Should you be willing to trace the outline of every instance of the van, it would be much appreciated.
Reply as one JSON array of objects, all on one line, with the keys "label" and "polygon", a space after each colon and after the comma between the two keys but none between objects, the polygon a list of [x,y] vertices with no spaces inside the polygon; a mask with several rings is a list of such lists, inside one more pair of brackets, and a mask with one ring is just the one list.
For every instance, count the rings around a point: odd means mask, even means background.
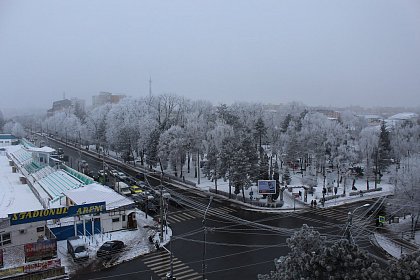
[{"label": "van", "polygon": [[67,239],[67,249],[68,253],[72,256],[75,261],[83,261],[88,259],[89,255],[87,251],[87,247],[85,242],[82,238],[78,236],[74,236]]}]

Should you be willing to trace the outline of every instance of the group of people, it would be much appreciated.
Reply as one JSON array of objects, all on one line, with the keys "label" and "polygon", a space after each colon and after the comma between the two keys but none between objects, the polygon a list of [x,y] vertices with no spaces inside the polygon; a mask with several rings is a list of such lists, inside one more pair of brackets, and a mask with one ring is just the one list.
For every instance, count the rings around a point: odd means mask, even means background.
[{"label": "group of people", "polygon": [[316,208],[317,206],[317,201],[315,200],[311,200],[311,207],[312,207]]}]

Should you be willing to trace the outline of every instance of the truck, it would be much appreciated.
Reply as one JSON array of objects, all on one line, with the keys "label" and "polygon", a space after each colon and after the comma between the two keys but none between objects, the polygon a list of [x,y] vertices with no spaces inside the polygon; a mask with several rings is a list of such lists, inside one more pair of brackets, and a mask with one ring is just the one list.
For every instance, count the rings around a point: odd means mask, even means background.
[{"label": "truck", "polygon": [[130,187],[125,183],[123,182],[118,181],[115,183],[114,190],[123,195],[131,195]]},{"label": "truck", "polygon": [[87,251],[87,247],[85,241],[79,236],[72,236],[74,237],[70,237],[67,241],[67,249],[68,253],[72,256],[75,261],[84,261],[88,259],[89,255]]}]

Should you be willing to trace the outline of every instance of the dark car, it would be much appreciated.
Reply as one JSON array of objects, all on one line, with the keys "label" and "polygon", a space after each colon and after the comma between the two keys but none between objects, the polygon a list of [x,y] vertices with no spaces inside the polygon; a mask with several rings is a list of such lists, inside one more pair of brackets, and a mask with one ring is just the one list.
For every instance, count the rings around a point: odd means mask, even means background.
[{"label": "dark car", "polygon": [[109,258],[123,251],[123,249],[125,246],[124,242],[118,240],[114,240],[112,241],[108,241],[103,244],[99,249],[97,252],[97,257],[102,258]]}]

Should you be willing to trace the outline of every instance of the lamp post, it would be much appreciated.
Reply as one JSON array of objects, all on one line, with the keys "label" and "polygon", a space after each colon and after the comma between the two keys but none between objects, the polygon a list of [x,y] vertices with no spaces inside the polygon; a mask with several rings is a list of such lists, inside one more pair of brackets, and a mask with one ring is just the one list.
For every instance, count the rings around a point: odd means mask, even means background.
[{"label": "lamp post", "polygon": [[213,196],[210,196],[210,199],[207,207],[204,214],[202,223],[203,227],[203,248],[202,267],[202,276],[203,280],[207,279],[206,278],[205,276],[206,270],[205,258],[206,254],[206,237],[207,233],[206,222],[206,216],[211,203],[213,198]]},{"label": "lamp post", "polygon": [[352,242],[351,233],[351,229],[352,225],[353,215],[356,211],[357,210],[361,208],[370,206],[370,204],[369,203],[356,207],[353,211],[349,211],[348,214],[348,221],[347,234],[347,238],[350,243],[354,243]]}]

